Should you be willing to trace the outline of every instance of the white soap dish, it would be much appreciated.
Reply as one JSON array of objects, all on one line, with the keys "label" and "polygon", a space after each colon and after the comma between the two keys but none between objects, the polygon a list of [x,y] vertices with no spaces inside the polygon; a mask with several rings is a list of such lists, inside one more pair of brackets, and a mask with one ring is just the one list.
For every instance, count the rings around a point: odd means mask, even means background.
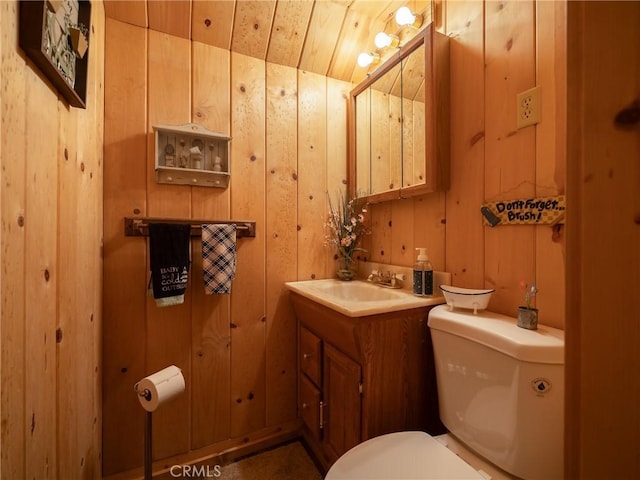
[{"label": "white soap dish", "polygon": [[455,307],[468,309],[472,309],[474,314],[477,314],[477,311],[486,309],[494,289],[470,289],[446,285],[440,285],[440,289],[443,291],[446,302],[451,311]]}]

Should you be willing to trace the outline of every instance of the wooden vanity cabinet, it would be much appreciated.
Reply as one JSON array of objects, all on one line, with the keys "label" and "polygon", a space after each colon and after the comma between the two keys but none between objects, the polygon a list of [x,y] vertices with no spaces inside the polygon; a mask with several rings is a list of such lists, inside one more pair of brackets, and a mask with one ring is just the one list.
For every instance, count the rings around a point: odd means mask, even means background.
[{"label": "wooden vanity cabinet", "polygon": [[345,452],[362,441],[390,432],[408,430],[422,430],[432,434],[439,434],[445,431],[439,419],[431,339],[427,325],[429,306],[397,312],[360,317],[348,317],[291,291],[291,300],[298,322],[299,388],[299,414],[303,422],[303,437],[323,468],[327,469]]}]

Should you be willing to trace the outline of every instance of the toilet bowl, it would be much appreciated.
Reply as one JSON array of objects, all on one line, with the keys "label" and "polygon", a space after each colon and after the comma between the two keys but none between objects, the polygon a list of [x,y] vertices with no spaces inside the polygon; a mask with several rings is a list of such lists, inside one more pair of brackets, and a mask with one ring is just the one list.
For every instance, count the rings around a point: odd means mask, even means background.
[{"label": "toilet bowl", "polygon": [[391,479],[406,480],[507,480],[515,478],[498,469],[466,449],[448,434],[433,437],[421,431],[408,431],[388,434],[373,438],[362,443],[351,449],[337,460],[327,473],[325,480],[387,480]]},{"label": "toilet bowl", "polygon": [[418,431],[389,433],[368,440],[354,447],[339,458],[330,469],[324,480],[429,479],[494,479],[562,479],[563,469],[564,338],[563,331],[543,326],[536,331],[518,328],[516,319],[489,312],[476,315],[439,306],[431,310],[428,324],[432,334],[441,419],[450,433],[437,437]]}]

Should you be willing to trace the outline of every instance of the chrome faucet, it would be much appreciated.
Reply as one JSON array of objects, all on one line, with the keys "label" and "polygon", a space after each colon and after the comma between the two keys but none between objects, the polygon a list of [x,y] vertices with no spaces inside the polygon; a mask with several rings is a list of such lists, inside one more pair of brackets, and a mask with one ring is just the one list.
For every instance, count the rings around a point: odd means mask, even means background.
[{"label": "chrome faucet", "polygon": [[367,280],[373,283],[384,287],[397,288],[402,288],[402,282],[406,277],[402,274],[398,274],[388,271],[386,273],[382,273],[377,270],[372,270],[372,271]]},{"label": "chrome faucet", "polygon": [[368,276],[367,280],[374,283],[378,283],[381,281],[381,277],[378,271],[376,270],[372,270],[371,274]]}]

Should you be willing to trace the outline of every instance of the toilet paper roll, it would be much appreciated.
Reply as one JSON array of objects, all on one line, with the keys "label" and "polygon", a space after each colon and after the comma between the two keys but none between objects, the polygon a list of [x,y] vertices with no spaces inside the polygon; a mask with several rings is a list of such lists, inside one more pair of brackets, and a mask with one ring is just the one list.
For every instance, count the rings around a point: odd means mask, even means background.
[{"label": "toilet paper roll", "polygon": [[180,369],[177,366],[173,365],[166,368],[144,378],[137,383],[134,388],[138,394],[138,398],[143,408],[149,412],[155,411],[160,405],[173,398],[184,391],[185,387],[185,381]]}]

